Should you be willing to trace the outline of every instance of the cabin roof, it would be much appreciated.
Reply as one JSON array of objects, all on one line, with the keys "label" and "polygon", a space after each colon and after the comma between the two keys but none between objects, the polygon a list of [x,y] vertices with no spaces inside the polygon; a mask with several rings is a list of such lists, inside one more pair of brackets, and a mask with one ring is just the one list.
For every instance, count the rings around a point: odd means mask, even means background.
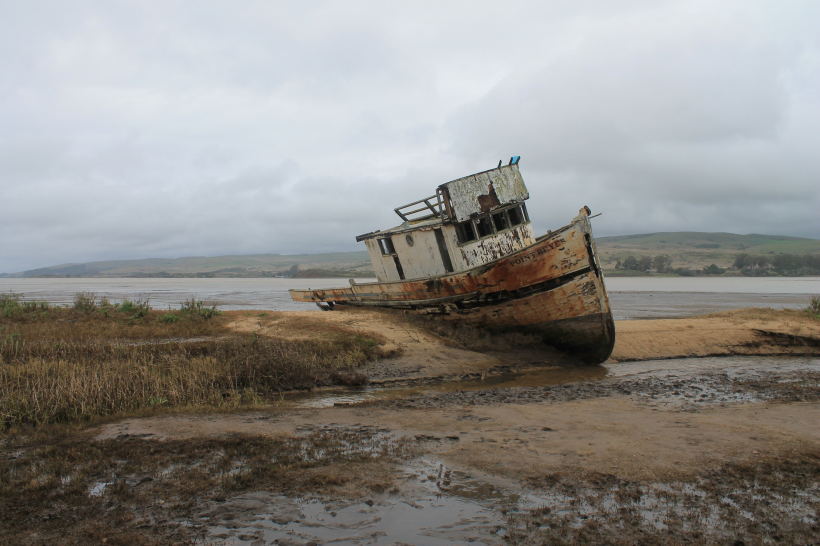
[{"label": "cabin roof", "polygon": [[377,230],[372,232],[357,236],[355,241],[360,242],[368,239],[401,233],[411,232],[442,225],[442,219],[438,218],[426,219],[413,222],[414,221],[407,222],[389,229],[383,230]]},{"label": "cabin roof", "polygon": [[519,156],[513,156],[508,165],[502,166],[500,161],[498,167],[464,177],[439,185],[434,196],[428,197],[394,209],[397,214],[404,221],[401,225],[385,230],[378,230],[355,237],[358,242],[385,235],[415,231],[448,222],[462,222],[510,204],[523,202],[530,197],[518,168]]}]

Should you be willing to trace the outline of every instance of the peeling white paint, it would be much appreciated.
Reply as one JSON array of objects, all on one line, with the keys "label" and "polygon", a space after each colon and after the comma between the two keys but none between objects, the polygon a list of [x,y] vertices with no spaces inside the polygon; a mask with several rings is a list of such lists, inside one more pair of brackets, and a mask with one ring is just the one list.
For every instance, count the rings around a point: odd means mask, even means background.
[{"label": "peeling white paint", "polygon": [[491,209],[483,210],[481,206],[482,197],[488,202],[493,201],[493,193],[499,202],[493,208],[513,203],[522,202],[529,198],[529,194],[516,164],[505,166],[486,172],[473,175],[452,181],[446,184],[450,197],[451,206],[457,221],[464,221],[475,215],[481,214]]},{"label": "peeling white paint", "polygon": [[392,237],[393,243],[400,260],[406,279],[414,279],[436,275],[445,274],[445,270],[442,258],[440,254],[433,229],[418,230],[411,233],[414,242],[413,246],[409,246],[405,234],[397,234]]},{"label": "peeling white paint", "polygon": [[506,255],[531,245],[536,241],[530,224],[528,223],[510,230],[502,232],[475,242],[467,243],[459,248],[459,258],[462,263],[461,270],[466,269],[494,261]]}]

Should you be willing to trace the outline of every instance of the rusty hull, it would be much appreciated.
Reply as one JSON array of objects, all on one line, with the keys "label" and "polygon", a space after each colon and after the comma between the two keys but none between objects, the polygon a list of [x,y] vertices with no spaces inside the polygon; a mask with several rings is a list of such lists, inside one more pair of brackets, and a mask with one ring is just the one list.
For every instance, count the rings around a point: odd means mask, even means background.
[{"label": "rusty hull", "polygon": [[570,224],[541,238],[532,245],[487,264],[457,273],[397,282],[354,284],[348,288],[317,290],[290,290],[293,301],[318,302],[403,309],[414,309],[437,320],[457,320],[492,330],[537,333],[549,344],[577,354],[587,362],[600,363],[608,358],[614,345],[615,332],[607,294],[597,260],[588,217],[582,213]]}]

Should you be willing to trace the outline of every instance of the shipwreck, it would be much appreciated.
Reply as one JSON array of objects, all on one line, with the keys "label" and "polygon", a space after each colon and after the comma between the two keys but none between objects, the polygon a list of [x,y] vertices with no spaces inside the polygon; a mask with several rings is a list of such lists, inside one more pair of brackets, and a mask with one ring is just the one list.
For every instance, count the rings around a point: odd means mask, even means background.
[{"label": "shipwreck", "polygon": [[611,355],[615,339],[615,328],[591,229],[590,209],[584,206],[569,224],[540,236],[534,235],[526,205],[529,194],[519,170],[519,157],[515,156],[506,165],[441,184],[434,195],[394,209],[403,222],[398,227],[357,236],[356,240],[366,244],[378,282],[357,284],[352,278],[349,287],[314,290],[290,290],[291,298],[298,302],[314,303],[326,310],[334,309],[336,305],[371,306],[400,310],[412,310],[436,320],[458,321],[496,331],[516,331],[541,335],[545,343],[574,354],[590,363],[601,363]]}]

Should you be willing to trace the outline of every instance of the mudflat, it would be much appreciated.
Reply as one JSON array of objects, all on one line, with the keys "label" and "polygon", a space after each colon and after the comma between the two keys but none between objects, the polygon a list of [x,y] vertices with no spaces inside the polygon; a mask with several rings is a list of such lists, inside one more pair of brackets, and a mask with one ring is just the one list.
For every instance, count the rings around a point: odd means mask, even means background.
[{"label": "mudflat", "polygon": [[[363,309],[321,313],[227,313],[223,331],[237,336],[295,340],[320,339],[341,328],[380,342],[383,357],[360,369],[369,379],[358,387],[318,387],[299,395],[288,394],[227,412],[197,410],[163,411],[114,419],[45,437],[20,432],[3,441],[7,457],[45,469],[24,483],[50,484],[52,498],[69,471],[47,473],[49,456],[74,459],[77,507],[67,500],[33,503],[27,517],[37,525],[3,533],[21,543],[45,543],[69,529],[63,538],[76,544],[89,537],[111,543],[307,544],[563,544],[708,544],[817,543],[820,534],[820,322],[801,312],[748,309],[691,318],[616,322],[617,342],[611,359],[602,366],[585,366],[529,337],[437,328],[410,316]],[[115,526],[91,517],[92,509],[109,514]],[[6,516],[17,527],[24,521]]]}]

